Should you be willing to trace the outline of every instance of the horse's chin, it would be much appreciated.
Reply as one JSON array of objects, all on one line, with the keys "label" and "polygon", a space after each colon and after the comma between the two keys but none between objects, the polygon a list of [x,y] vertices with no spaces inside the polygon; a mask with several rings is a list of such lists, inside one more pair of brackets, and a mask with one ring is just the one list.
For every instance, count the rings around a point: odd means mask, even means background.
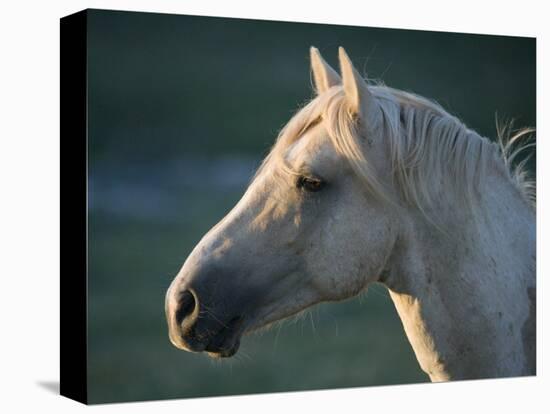
[{"label": "horse's chin", "polygon": [[208,356],[215,359],[226,358],[234,356],[239,349],[241,337],[254,332],[270,329],[275,323],[286,319],[306,309],[301,307],[298,311],[289,312],[288,314],[279,314],[270,312],[257,317],[247,318],[244,317],[236,318],[228,323],[225,328],[221,330],[215,338],[206,346],[204,350]]},{"label": "horse's chin", "polygon": [[231,346],[226,348],[221,349],[223,348],[212,350],[208,350],[212,348],[208,348],[207,347],[206,352],[208,356],[214,359],[228,358],[234,356],[237,352],[239,348],[240,344],[240,339],[238,339],[235,344]]},{"label": "horse's chin", "polygon": [[256,331],[268,328],[275,320],[271,321],[263,319],[252,318],[245,320],[243,317],[242,323],[231,326],[229,331],[225,330],[226,337],[216,337],[204,350],[208,356],[215,359],[228,358],[234,356],[240,348],[240,342],[242,337]]},{"label": "horse's chin", "polygon": [[244,318],[239,317],[232,320],[214,337],[211,340],[206,346],[204,350],[209,357],[217,359],[222,358],[229,358],[236,354],[240,346],[240,340],[245,328]]}]

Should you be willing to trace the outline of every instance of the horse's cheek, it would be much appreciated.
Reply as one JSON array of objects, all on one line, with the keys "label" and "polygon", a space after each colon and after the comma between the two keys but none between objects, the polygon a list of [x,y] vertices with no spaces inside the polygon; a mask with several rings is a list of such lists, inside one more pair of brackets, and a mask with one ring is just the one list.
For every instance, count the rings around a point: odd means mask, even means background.
[{"label": "horse's cheek", "polygon": [[356,281],[354,280],[355,272],[350,272],[350,259],[349,244],[345,239],[348,235],[341,225],[341,218],[336,216],[331,216],[309,236],[308,249],[304,251],[306,267],[306,271],[313,287],[321,296],[325,300],[336,300],[348,295],[345,293],[350,291],[350,285],[355,285]]}]

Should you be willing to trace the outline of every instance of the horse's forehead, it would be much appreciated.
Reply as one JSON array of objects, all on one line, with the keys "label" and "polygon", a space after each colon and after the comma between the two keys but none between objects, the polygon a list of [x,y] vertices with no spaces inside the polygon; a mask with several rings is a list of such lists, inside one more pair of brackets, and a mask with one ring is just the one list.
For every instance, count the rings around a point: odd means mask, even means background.
[{"label": "horse's forehead", "polygon": [[320,123],[307,131],[287,149],[285,157],[288,162],[298,168],[305,165],[313,167],[327,167],[337,161],[337,156],[331,143],[326,130]]}]

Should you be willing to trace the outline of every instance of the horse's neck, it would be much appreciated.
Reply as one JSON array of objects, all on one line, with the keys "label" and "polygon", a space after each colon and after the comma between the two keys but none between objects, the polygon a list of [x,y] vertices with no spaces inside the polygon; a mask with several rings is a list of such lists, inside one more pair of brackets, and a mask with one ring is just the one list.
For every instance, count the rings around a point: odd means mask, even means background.
[{"label": "horse's neck", "polygon": [[535,366],[535,238],[534,214],[505,176],[494,174],[483,183],[485,196],[479,211],[486,210],[486,217],[476,217],[478,224],[469,215],[475,210],[447,211],[446,222],[453,223],[451,236],[442,234],[418,220],[396,244],[386,282],[409,339],[423,370],[435,381],[458,379],[525,375],[534,374]]}]

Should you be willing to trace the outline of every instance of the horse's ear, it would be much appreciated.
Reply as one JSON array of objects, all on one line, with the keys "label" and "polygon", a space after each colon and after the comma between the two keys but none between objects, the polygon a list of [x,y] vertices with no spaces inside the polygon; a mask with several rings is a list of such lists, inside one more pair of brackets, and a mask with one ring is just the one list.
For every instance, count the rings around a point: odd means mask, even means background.
[{"label": "horse's ear", "polygon": [[339,50],[339,59],[343,82],[343,86],[346,97],[349,101],[351,110],[365,120],[375,121],[376,117],[376,101],[369,90],[365,81],[354,67],[344,48],[340,47]]},{"label": "horse's ear", "polygon": [[322,57],[318,49],[314,47],[310,47],[310,52],[311,68],[313,73],[315,88],[317,94],[323,93],[331,87],[341,83],[341,79],[337,72],[329,66],[327,62]]}]

